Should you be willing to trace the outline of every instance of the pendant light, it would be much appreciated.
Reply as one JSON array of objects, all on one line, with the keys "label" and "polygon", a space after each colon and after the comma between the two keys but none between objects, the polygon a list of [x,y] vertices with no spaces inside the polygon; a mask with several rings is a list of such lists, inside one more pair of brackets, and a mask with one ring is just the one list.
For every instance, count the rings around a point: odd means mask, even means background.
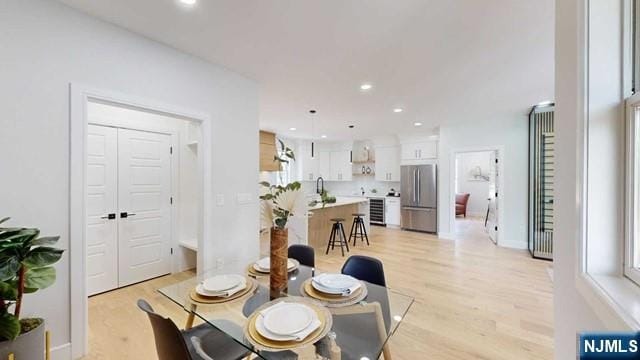
[{"label": "pendant light", "polygon": [[312,140],[311,145],[311,158],[314,159],[315,157],[315,146],[314,141],[315,137],[314,124],[314,115],[316,112],[316,110],[312,109],[308,111],[310,112],[312,130],[311,135]]}]

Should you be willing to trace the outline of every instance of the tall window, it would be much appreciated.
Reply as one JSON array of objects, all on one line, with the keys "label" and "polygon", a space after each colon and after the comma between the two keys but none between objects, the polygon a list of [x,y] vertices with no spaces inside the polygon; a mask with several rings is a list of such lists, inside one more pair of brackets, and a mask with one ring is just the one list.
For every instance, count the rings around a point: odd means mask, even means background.
[{"label": "tall window", "polygon": [[627,184],[626,209],[626,217],[625,221],[626,225],[625,268],[625,275],[640,285],[640,94],[636,93],[627,100],[627,147],[626,152],[627,156],[626,177]]}]

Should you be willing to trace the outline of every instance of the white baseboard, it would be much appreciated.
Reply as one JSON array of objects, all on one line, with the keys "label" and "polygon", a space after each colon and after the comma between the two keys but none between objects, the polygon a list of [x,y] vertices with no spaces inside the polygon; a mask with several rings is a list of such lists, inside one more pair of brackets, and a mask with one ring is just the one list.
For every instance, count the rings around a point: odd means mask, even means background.
[{"label": "white baseboard", "polygon": [[498,244],[499,246],[507,248],[520,249],[528,249],[527,242],[509,241],[499,241]]},{"label": "white baseboard", "polygon": [[54,360],[70,360],[72,359],[71,350],[71,343],[68,343],[57,346],[51,348],[51,359]]}]

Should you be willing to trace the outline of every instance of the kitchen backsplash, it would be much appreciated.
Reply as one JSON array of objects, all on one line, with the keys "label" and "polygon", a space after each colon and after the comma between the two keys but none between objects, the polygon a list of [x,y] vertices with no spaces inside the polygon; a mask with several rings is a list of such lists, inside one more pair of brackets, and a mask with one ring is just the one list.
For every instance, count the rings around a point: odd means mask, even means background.
[{"label": "kitchen backsplash", "polygon": [[[330,195],[339,196],[362,196],[362,187],[365,191],[365,196],[385,196],[392,188],[398,193],[400,189],[400,182],[382,182],[376,181],[372,177],[368,178],[363,177],[348,181],[341,182],[337,181],[324,181],[324,188],[328,191]],[[302,186],[306,194],[313,194],[316,190],[316,182],[304,181]],[[377,189],[376,193],[372,192],[373,189]]]}]

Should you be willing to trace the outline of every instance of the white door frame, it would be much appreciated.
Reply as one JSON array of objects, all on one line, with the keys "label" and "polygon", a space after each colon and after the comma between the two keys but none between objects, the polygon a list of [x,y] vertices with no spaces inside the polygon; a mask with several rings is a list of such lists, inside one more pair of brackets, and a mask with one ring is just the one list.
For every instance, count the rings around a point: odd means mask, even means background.
[{"label": "white door frame", "polygon": [[456,219],[455,210],[456,180],[455,176],[456,168],[456,155],[463,153],[481,152],[488,151],[497,151],[498,169],[499,182],[497,202],[498,202],[498,227],[497,236],[498,238],[497,245],[500,246],[505,242],[504,235],[504,225],[503,227],[504,214],[504,146],[500,145],[496,145],[494,146],[483,146],[475,147],[455,148],[451,150],[450,157],[450,166],[449,171],[450,185],[449,183],[450,195],[449,204],[452,204],[449,215],[451,234],[455,233],[455,223]]},{"label": "white door frame", "polygon": [[[86,164],[87,152],[87,103],[92,99],[161,113],[186,119],[200,123],[202,135],[202,151],[199,160],[199,171],[202,175],[201,193],[202,197],[199,206],[201,217],[199,233],[203,235],[198,240],[200,249],[204,248],[204,240],[210,238],[210,230],[206,225],[211,217],[212,171],[211,163],[212,129],[211,118],[209,114],[188,109],[177,106],[114,91],[99,89],[75,83],[70,83],[70,215],[69,241],[70,265],[71,350],[73,359],[86,355],[88,348],[88,303],[86,269],[86,202],[87,198],[86,185],[87,168]],[[202,263],[202,252],[198,252],[197,263],[199,267]]]}]

